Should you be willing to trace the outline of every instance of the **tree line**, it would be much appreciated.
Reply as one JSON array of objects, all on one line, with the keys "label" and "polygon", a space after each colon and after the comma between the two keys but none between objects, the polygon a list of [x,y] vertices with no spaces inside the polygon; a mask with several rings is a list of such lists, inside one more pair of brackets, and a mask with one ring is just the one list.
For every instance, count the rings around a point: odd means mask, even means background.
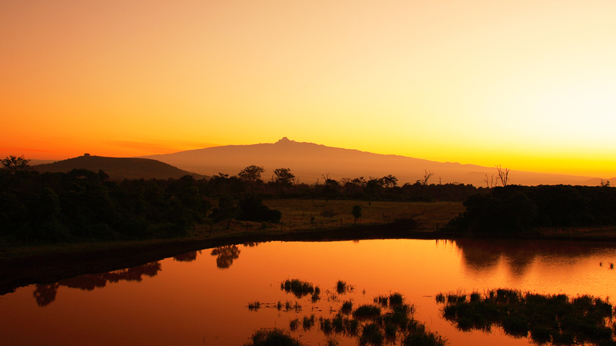
[{"label": "tree line", "polygon": [[502,187],[493,187],[488,194],[478,194],[471,196],[463,203],[466,208],[466,212],[451,220],[445,230],[459,232],[469,232],[487,234],[514,234],[532,232],[542,227],[555,227],[560,228],[606,226],[616,225],[616,188],[610,187],[609,182],[596,187],[592,186],[550,185],[531,186],[509,185]]},{"label": "tree line", "polygon": [[390,175],[380,178],[356,178],[337,181],[325,175],[322,183],[318,182],[312,185],[298,183],[290,168],[275,169],[273,178],[267,182],[262,181],[263,166],[248,166],[234,176],[219,174],[208,179],[195,179],[191,176],[185,176],[179,179],[163,179],[111,181],[105,171],[94,172],[82,169],[75,169],[67,173],[41,173],[29,169],[28,161],[24,158],[9,157],[1,161],[3,166],[0,170],[0,238],[11,239],[24,243],[39,243],[94,240],[142,239],[185,236],[191,234],[197,224],[209,224],[220,223],[228,228],[232,220],[242,220],[269,223],[278,223],[282,217],[280,211],[268,208],[262,201],[269,198],[353,199],[368,200],[425,201],[439,200],[461,201],[480,190],[471,185],[455,184],[434,185],[426,181],[398,186],[396,177]]}]

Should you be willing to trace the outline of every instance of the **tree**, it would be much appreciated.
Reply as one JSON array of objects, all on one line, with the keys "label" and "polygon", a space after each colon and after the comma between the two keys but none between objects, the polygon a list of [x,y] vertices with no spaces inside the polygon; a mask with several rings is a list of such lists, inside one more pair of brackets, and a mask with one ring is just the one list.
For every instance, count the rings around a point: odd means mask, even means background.
[{"label": "tree", "polygon": [[429,185],[428,184],[429,179],[435,174],[433,172],[429,171],[427,170],[428,169],[424,170],[424,175],[421,181],[421,185],[425,186]]},{"label": "tree", "polygon": [[495,166],[497,169],[498,177],[503,187],[507,186],[508,179],[508,175],[510,171],[508,168],[502,168],[501,165],[497,165]]},{"label": "tree", "polygon": [[362,209],[360,205],[356,205],[352,207],[352,215],[354,216],[355,220],[355,224],[356,224],[358,219],[362,217]]},{"label": "tree", "polygon": [[29,164],[30,160],[26,159],[23,155],[21,157],[11,156],[7,157],[2,160],[2,164],[6,170],[14,174],[25,171],[29,170],[30,168]]},{"label": "tree", "polygon": [[212,210],[211,216],[215,222],[226,221],[226,229],[229,229],[232,218],[233,220],[237,216],[238,212],[238,207],[234,204],[233,199],[227,196],[221,196],[219,199],[218,206]]},{"label": "tree", "polygon": [[245,168],[237,174],[241,181],[246,181],[250,186],[252,191],[254,192],[254,186],[259,179],[260,181],[261,175],[265,171],[263,167],[254,165],[252,165]]},{"label": "tree", "polygon": [[382,186],[389,188],[393,188],[393,187],[397,186],[398,179],[394,176],[390,174],[391,175],[385,176],[380,179],[381,181]]},{"label": "tree", "polygon": [[277,189],[279,194],[282,194],[285,189],[293,184],[295,177],[296,176],[290,172],[292,171],[288,168],[279,168],[274,170],[274,175],[273,173],[272,179]]}]

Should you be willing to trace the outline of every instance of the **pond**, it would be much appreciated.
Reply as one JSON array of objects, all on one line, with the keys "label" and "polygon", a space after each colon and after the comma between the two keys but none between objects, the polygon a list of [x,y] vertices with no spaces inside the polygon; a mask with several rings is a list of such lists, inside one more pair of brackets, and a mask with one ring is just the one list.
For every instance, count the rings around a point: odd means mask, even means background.
[{"label": "pond", "polygon": [[[357,345],[358,338],[340,333],[327,336],[319,327],[318,318],[333,318],[338,312],[343,302],[351,301],[354,307],[372,303],[376,297],[398,292],[414,307],[414,318],[425,324],[426,328],[446,338],[449,345],[525,345],[533,342],[529,338],[508,336],[498,325],[487,331],[462,331],[443,317],[443,305],[437,303],[435,297],[440,293],[484,293],[491,289],[504,288],[544,294],[564,294],[574,297],[587,294],[604,299],[615,296],[616,262],[616,247],[597,243],[554,241],[477,240],[467,239],[453,241],[397,239],[325,242],[273,242],[232,245],[185,254],[137,267],[107,273],[85,275],[46,285],[30,285],[0,297],[0,334],[5,345],[244,345],[259,328],[284,328],[307,345],[324,345],[328,338],[334,338],[342,345]],[[281,289],[281,282],[298,278],[319,287],[321,292],[318,301],[310,295],[296,295]],[[314,315],[317,322],[312,328],[304,328],[301,322]],[[346,282],[346,288],[339,292],[338,281]]]}]

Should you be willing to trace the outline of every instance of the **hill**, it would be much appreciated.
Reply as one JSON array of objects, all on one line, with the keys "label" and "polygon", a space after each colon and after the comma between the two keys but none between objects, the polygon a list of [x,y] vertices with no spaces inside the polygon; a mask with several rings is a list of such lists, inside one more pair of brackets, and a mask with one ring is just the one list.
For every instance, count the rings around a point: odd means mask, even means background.
[{"label": "hill", "polygon": [[[318,180],[323,183],[322,175],[329,173],[329,177],[336,180],[343,178],[368,177],[380,177],[391,174],[397,177],[400,185],[409,182],[413,183],[423,177],[425,169],[434,173],[429,183],[456,183],[472,184],[476,186],[485,186],[484,178],[496,174],[496,169],[492,167],[446,162],[445,163],[396,155],[383,155],[349,149],[337,148],[311,143],[293,141],[285,137],[277,142],[248,145],[232,145],[185,151],[169,154],[146,156],[190,171],[208,175],[222,173],[234,175],[250,164],[265,167],[264,180],[268,180],[275,168],[289,168],[301,182],[312,184]],[[518,171],[511,170],[508,183],[529,185],[548,184],[561,184],[584,185],[592,177],[586,177]]]},{"label": "hill", "polygon": [[158,179],[179,178],[186,175],[191,175],[197,179],[205,177],[204,176],[186,171],[180,169],[171,165],[156,160],[143,158],[121,158],[94,156],[86,155],[52,163],[36,165],[32,166],[33,169],[40,172],[68,172],[74,169],[85,169],[97,172],[101,170],[108,174],[111,180],[134,179],[150,179],[154,178]]}]

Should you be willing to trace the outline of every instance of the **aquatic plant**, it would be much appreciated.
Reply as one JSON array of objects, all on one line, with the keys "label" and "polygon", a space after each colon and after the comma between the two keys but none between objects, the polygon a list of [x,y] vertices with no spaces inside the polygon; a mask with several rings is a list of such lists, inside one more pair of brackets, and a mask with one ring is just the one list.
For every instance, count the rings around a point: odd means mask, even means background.
[{"label": "aquatic plant", "polygon": [[481,330],[489,330],[493,325],[502,327],[505,333],[517,337],[530,337],[535,343],[570,344],[590,344],[611,345],[616,344],[614,336],[613,306],[607,301],[587,295],[579,296],[572,299],[563,294],[555,295],[544,295],[507,289],[498,289],[486,292],[483,296],[477,293],[472,293],[470,301],[462,300],[460,295],[448,295],[447,302],[439,302],[446,305],[442,308],[444,318],[455,324],[458,329],[466,331],[474,329]]},{"label": "aquatic plant", "polygon": [[338,280],[336,285],[336,289],[339,294],[343,294],[346,292],[347,286],[346,282],[341,280]]},{"label": "aquatic plant", "polygon": [[390,305],[399,305],[403,303],[403,297],[401,293],[395,292],[396,293],[391,293],[389,297],[389,301]]},{"label": "aquatic plant", "polygon": [[353,302],[349,300],[344,302],[343,303],[341,308],[340,311],[345,314],[350,314],[352,311]]},{"label": "aquatic plant", "polygon": [[339,340],[335,337],[331,336],[326,339],[324,346],[338,346],[339,344]]},{"label": "aquatic plant", "polygon": [[384,295],[382,295],[375,297],[373,300],[374,302],[379,304],[385,307],[389,306],[388,305],[389,297]]},{"label": "aquatic plant", "polygon": [[297,330],[298,327],[300,322],[299,318],[294,318],[296,319],[291,320],[289,326],[289,328],[292,332],[293,331]]},{"label": "aquatic plant", "polygon": [[360,339],[360,345],[381,345],[383,342],[383,333],[381,330],[380,326],[375,323],[371,323],[364,326]]},{"label": "aquatic plant", "polygon": [[281,289],[289,293],[293,293],[296,297],[301,298],[306,295],[311,294],[315,292],[315,290],[312,284],[308,282],[302,281],[298,279],[294,279],[290,280],[287,279],[281,283]]},{"label": "aquatic plant", "polygon": [[261,305],[262,304],[258,301],[253,301],[255,302],[249,302],[248,305],[248,309],[252,311],[258,311],[260,309]]},{"label": "aquatic plant", "polygon": [[356,309],[353,313],[353,316],[356,318],[371,319],[379,317],[381,313],[381,308],[377,306],[373,305],[362,305]]},{"label": "aquatic plant", "polygon": [[282,329],[275,328],[271,329],[261,329],[255,332],[251,337],[251,342],[245,344],[245,346],[269,346],[273,345],[282,346],[302,346],[303,344],[298,340],[294,338],[286,331]]},{"label": "aquatic plant", "polygon": [[303,326],[304,331],[307,331],[311,329],[315,324],[315,316],[313,313],[310,317],[304,316],[303,319],[302,328]]}]

